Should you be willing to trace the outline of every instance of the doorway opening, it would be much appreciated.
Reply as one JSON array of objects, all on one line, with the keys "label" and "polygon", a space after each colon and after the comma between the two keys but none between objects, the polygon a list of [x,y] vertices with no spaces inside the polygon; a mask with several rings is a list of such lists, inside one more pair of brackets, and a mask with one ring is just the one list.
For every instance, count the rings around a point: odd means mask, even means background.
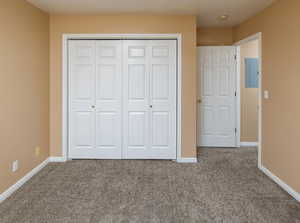
[{"label": "doorway opening", "polygon": [[198,47],[198,75],[197,126],[197,147],[203,147],[236,148],[245,146],[258,148],[258,166],[261,167],[261,140],[262,106],[262,62],[261,58],[262,52],[262,34],[258,33],[254,35],[242,40],[231,46],[208,46]]},{"label": "doorway opening", "polygon": [[258,117],[259,101],[258,97],[259,93],[258,79],[259,75],[259,61],[258,44],[258,40],[256,39],[240,45],[239,47],[240,61],[239,59],[240,67],[240,121],[240,128],[241,132],[240,139],[240,146],[258,146]]},{"label": "doorway opening", "polygon": [[262,40],[261,42],[262,36],[261,32],[244,39],[235,44],[237,48],[237,72],[238,98],[237,96],[238,104],[237,109],[239,124],[239,147],[258,147],[258,166],[261,167],[261,145],[262,113]]}]

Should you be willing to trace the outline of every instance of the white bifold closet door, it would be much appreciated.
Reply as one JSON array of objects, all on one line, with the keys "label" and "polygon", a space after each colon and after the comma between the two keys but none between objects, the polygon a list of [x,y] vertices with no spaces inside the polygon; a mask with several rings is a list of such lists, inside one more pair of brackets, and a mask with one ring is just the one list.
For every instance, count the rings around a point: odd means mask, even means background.
[{"label": "white bifold closet door", "polygon": [[123,72],[124,80],[123,85],[124,89],[123,94],[123,124],[123,158],[128,159],[176,159],[176,41],[164,40],[129,40],[123,42]]},{"label": "white bifold closet door", "polygon": [[71,40],[69,46],[69,158],[76,159],[176,159],[176,79],[177,75],[176,62],[176,40]]},{"label": "white bifold closet door", "polygon": [[68,43],[70,44],[69,51],[69,87],[70,91],[69,114],[69,158],[78,159],[120,159],[122,154],[121,145],[122,142],[121,137],[122,128],[121,121],[121,98],[122,52],[121,41],[114,40],[110,41],[103,41],[75,40]]}]

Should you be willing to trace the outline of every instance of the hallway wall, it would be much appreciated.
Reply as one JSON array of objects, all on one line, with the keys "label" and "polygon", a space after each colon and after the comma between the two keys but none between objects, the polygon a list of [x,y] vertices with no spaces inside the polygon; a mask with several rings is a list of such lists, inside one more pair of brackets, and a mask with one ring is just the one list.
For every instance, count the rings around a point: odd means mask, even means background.
[{"label": "hallway wall", "polygon": [[269,91],[270,99],[263,100],[262,109],[262,162],[265,167],[300,194],[300,151],[299,147],[300,131],[300,102],[299,98],[300,92],[300,77],[299,73],[300,69],[300,0],[277,0],[274,4],[252,18],[238,26],[234,30],[234,40],[238,41],[256,33],[262,32],[262,88]]},{"label": "hallway wall", "polygon": [[240,81],[241,90],[241,142],[258,142],[258,111],[259,99],[258,101],[259,93],[259,88],[246,88],[245,83],[246,76],[245,68],[246,70],[245,63],[245,58],[259,58],[258,46],[259,48],[258,41],[259,40],[255,40],[241,45],[240,49],[241,59],[241,73]]}]

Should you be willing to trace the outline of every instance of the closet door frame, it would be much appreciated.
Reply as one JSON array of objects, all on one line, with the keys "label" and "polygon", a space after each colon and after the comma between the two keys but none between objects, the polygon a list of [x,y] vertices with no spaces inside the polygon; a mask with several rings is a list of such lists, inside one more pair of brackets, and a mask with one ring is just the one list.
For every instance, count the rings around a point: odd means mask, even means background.
[{"label": "closet door frame", "polygon": [[182,38],[181,34],[175,33],[177,34],[63,34],[62,41],[62,137],[62,156],[58,157],[52,157],[51,160],[58,162],[64,162],[69,160],[68,154],[69,148],[69,67],[69,57],[68,52],[69,44],[69,40],[85,40],[89,39],[96,40],[101,40],[108,39],[112,40],[116,39],[123,40],[133,39],[156,40],[160,39],[169,40],[177,40],[177,99],[176,97],[177,105],[177,119],[176,142],[176,155],[177,153],[176,162],[190,162],[192,163],[197,162],[197,158],[182,158],[181,153],[181,134],[182,136],[181,117],[182,112],[181,103],[181,99],[182,95],[181,91],[182,87]]}]

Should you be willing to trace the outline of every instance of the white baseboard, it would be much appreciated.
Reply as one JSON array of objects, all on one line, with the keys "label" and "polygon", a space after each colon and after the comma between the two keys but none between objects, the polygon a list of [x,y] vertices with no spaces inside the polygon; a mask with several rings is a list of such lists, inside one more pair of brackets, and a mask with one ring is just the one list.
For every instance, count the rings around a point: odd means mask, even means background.
[{"label": "white baseboard", "polygon": [[260,168],[262,172],[263,172],[269,177],[276,183],[284,190],[297,200],[299,203],[300,201],[300,194],[294,190],[288,185],[279,178],[266,168],[263,166],[260,167]]},{"label": "white baseboard", "polygon": [[49,160],[51,162],[66,162],[67,160],[63,157],[50,157]]},{"label": "white baseboard", "polygon": [[197,161],[198,163],[197,158],[186,158],[180,157],[182,158],[178,158],[176,161],[179,163],[197,163]]},{"label": "white baseboard", "polygon": [[29,180],[36,174],[40,171],[50,162],[66,162],[67,160],[63,157],[49,157],[44,161],[28,173],[13,185],[0,195],[0,203],[4,201],[6,199],[23,185]]},{"label": "white baseboard", "polygon": [[49,163],[49,159],[47,159],[33,169],[18,181],[4,192],[1,194],[0,195],[0,203],[4,201],[6,199],[12,194],[16,191],[29,180],[36,174],[41,170]]},{"label": "white baseboard", "polygon": [[243,147],[254,147],[258,146],[258,142],[240,142],[240,146]]}]

